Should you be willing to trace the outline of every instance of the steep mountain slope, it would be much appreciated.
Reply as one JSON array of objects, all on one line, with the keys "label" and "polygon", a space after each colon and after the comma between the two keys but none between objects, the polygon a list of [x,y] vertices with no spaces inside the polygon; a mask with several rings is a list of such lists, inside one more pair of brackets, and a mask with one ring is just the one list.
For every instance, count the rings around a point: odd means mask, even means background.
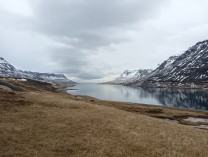
[{"label": "steep mountain slope", "polygon": [[5,60],[3,59],[5,58],[0,57],[0,75],[4,75],[2,74],[7,75],[11,74],[11,73],[16,71],[15,67],[10,64]]},{"label": "steep mountain slope", "polygon": [[150,70],[135,70],[131,71],[127,70],[118,78],[107,83],[114,84],[126,85],[136,87],[142,86],[143,87],[171,87],[194,88],[208,88],[208,40],[198,42],[198,43],[191,47],[181,55],[175,56],[170,57],[166,60],[157,68],[154,71]]},{"label": "steep mountain slope", "polygon": [[28,79],[40,81],[44,82],[55,83],[67,83],[71,84],[75,83],[67,78],[62,74],[58,74],[42,73],[26,71],[19,70],[17,69],[6,61],[5,59],[0,57],[0,77],[18,78],[24,79]]},{"label": "steep mountain slope", "polygon": [[135,80],[142,80],[146,78],[152,71],[151,69],[141,69],[139,70],[127,70],[122,73],[120,77],[115,79],[115,80],[108,82],[110,84],[126,85],[134,81]]},{"label": "steep mountain slope", "polygon": [[204,40],[206,41],[198,42],[197,44],[190,48],[181,55],[179,56],[170,57],[167,61],[163,62],[157,69],[153,71],[149,77],[143,82],[141,86],[162,87],[174,86],[195,87],[206,87],[208,83],[208,40]]}]

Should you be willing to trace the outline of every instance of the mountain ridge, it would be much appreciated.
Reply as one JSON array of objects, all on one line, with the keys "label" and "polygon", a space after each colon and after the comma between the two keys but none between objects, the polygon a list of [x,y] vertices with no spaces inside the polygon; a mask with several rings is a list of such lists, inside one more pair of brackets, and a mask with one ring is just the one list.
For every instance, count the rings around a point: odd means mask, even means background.
[{"label": "mountain ridge", "polygon": [[[126,81],[119,84],[123,85],[137,87],[153,87],[166,88],[170,87],[189,88],[208,88],[208,40],[204,40],[204,41],[197,42],[196,44],[183,53],[179,55],[173,56],[171,56],[161,64],[154,70],[153,70],[145,77],[141,79],[141,78],[130,79],[124,80]],[[113,84],[118,84],[115,80],[119,80],[119,78],[115,79],[109,83],[113,82]]]},{"label": "mountain ridge", "polygon": [[120,75],[121,76],[112,81],[107,82],[107,84],[115,84],[126,85],[134,81],[135,80],[142,80],[146,78],[152,71],[152,69],[141,69],[137,70],[126,70]]},{"label": "mountain ridge", "polygon": [[14,66],[9,63],[2,57],[0,57],[0,77],[5,77],[19,79],[29,79],[44,82],[53,83],[70,84],[75,84],[76,82],[70,80],[63,74],[45,73],[34,72],[28,71],[19,70],[14,67]]},{"label": "mountain ridge", "polygon": [[[151,75],[143,82],[141,86],[156,87],[182,86],[183,87],[207,87],[208,81],[208,40],[204,40],[197,43],[182,54],[179,56],[175,57],[171,64],[167,67],[162,67],[160,66],[154,71],[155,73]],[[161,69],[159,72],[156,70]]]}]

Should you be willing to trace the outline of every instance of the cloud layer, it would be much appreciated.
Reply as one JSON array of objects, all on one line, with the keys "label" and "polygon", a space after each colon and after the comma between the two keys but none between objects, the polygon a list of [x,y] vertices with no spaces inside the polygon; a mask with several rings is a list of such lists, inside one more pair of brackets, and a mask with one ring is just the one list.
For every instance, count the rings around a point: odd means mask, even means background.
[{"label": "cloud layer", "polygon": [[151,0],[147,1],[143,0],[107,0],[103,1],[91,0],[63,0],[59,1],[55,0],[8,0],[7,2],[0,0],[0,15],[1,19],[0,30],[1,35],[0,42],[3,43],[0,49],[1,56],[5,57],[18,66],[27,70],[58,72],[65,73],[81,81],[96,80],[101,79],[107,76],[112,76],[120,73],[126,69],[153,68],[164,59],[170,55],[178,53],[184,50],[199,40],[206,39],[208,27],[207,11],[206,7],[208,3],[204,0],[199,3],[193,0],[185,0],[182,2],[179,0]]},{"label": "cloud layer", "polygon": [[[51,38],[56,42],[63,45],[51,50],[54,61],[59,61],[62,71],[66,73],[68,72],[73,74],[73,75],[82,79],[95,79],[102,78],[104,74],[96,68],[97,61],[93,60],[93,56],[97,54],[100,48],[105,47],[109,47],[110,45],[120,43],[126,40],[125,31],[133,29],[134,24],[137,24],[146,18],[151,17],[152,11],[158,7],[161,1],[157,3],[153,0],[146,3],[143,1],[130,0],[126,1],[112,0],[101,1],[93,0],[65,0],[59,1],[43,0],[38,0],[34,1],[30,1],[30,5],[36,16],[33,24],[34,30]],[[120,36],[121,32],[124,36]]]}]

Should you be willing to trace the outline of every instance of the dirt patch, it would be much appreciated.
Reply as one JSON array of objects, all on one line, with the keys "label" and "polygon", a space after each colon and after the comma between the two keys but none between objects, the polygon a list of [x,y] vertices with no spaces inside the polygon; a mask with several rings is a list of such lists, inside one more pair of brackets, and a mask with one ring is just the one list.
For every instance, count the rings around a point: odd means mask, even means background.
[{"label": "dirt patch", "polygon": [[155,114],[160,114],[165,112],[161,109],[153,109],[151,110],[146,111],[146,113]]}]

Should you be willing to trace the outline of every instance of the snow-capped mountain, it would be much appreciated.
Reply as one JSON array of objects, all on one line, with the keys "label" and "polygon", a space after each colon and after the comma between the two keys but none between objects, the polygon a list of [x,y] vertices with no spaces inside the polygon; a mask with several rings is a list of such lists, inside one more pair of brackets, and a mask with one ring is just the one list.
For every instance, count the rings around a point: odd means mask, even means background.
[{"label": "snow-capped mountain", "polygon": [[163,73],[169,69],[173,68],[172,67],[172,63],[179,57],[177,56],[172,56],[170,57],[166,60],[157,68],[152,72],[150,76],[157,75],[155,74]]},{"label": "snow-capped mountain", "polygon": [[142,84],[142,86],[150,86],[165,87],[174,86],[195,87],[207,87],[208,85],[208,40],[204,40],[206,41],[199,42],[195,45],[190,48],[182,54],[183,55],[171,57],[160,65],[157,69],[153,71],[150,75]]},{"label": "snow-capped mountain", "polygon": [[142,86],[143,87],[171,87],[194,88],[208,88],[208,40],[204,40],[206,41],[199,42],[190,48],[182,54],[177,56],[172,56],[163,62],[159,67],[154,70],[134,70],[130,71],[128,70],[123,73],[120,77],[107,83],[114,84],[118,84],[131,86],[136,87]]},{"label": "snow-capped mountain", "polygon": [[139,70],[127,70],[122,73],[121,76],[112,81],[108,82],[110,84],[126,85],[136,80],[142,80],[148,76],[152,71],[151,69],[141,69]]},{"label": "snow-capped mountain", "polygon": [[3,59],[5,58],[0,57],[0,70],[1,72],[5,71],[4,72],[14,71],[17,70],[13,67],[15,66],[10,65],[6,60]]},{"label": "snow-capped mountain", "polygon": [[67,78],[62,74],[44,73],[32,72],[28,71],[24,71],[16,69],[16,68],[7,62],[4,58],[0,57],[0,77],[18,78],[24,79],[28,79],[40,81],[44,82],[55,83],[62,83],[69,84],[73,84],[76,83],[72,81]]}]

